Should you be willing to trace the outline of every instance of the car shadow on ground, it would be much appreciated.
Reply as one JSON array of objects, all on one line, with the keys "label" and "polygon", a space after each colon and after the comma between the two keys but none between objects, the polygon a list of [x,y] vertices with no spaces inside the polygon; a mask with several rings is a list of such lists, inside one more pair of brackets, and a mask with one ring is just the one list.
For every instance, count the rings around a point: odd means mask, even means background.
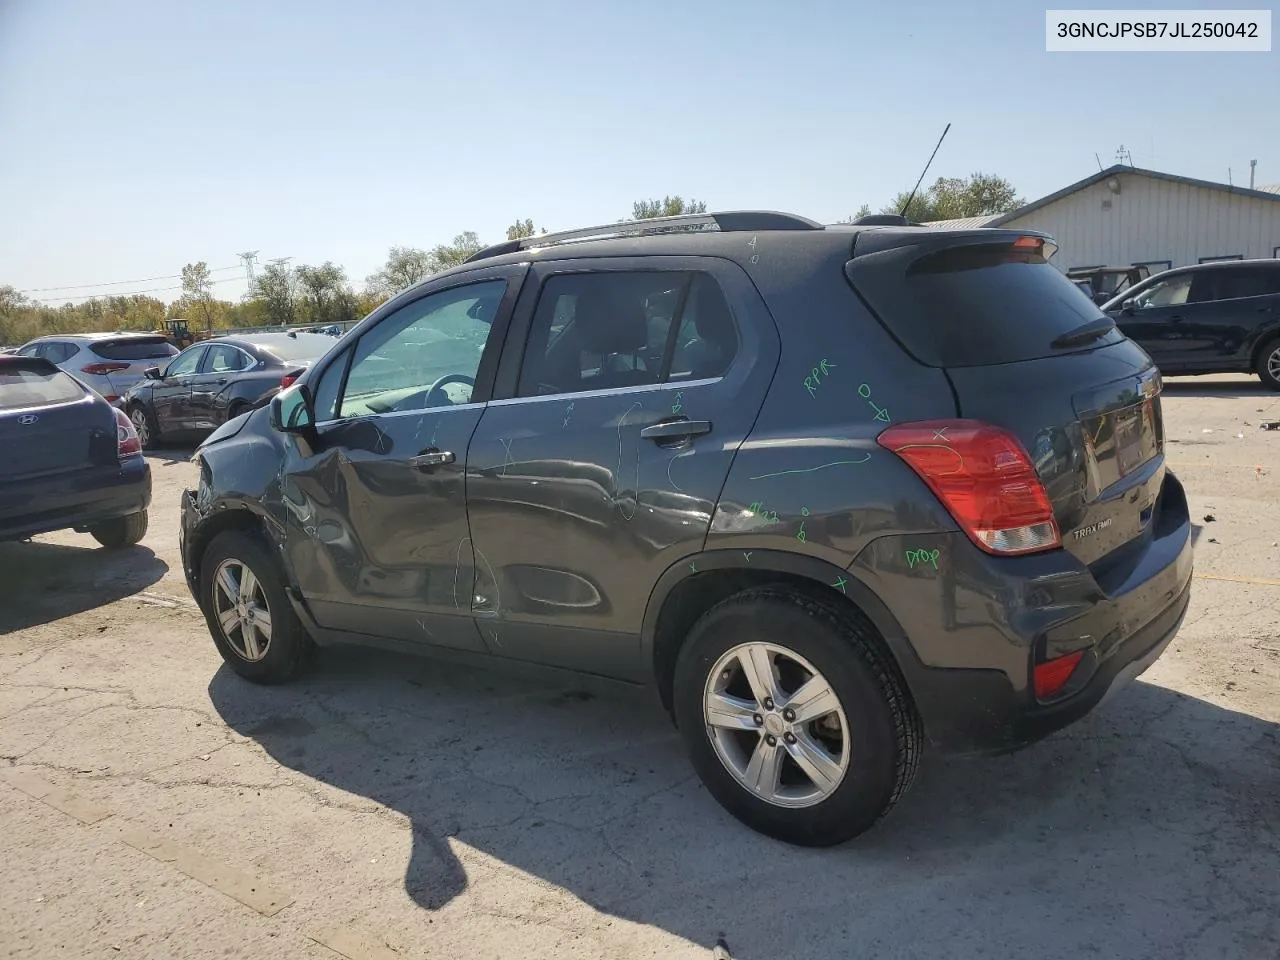
[{"label": "car shadow on ground", "polygon": [[[793,848],[752,833],[723,812],[695,780],[671,723],[645,693],[594,694],[569,684],[371,651],[327,651],[309,677],[287,687],[255,688],[222,666],[208,686],[213,705],[225,721],[287,768],[398,811],[412,821],[413,845],[404,880],[407,893],[425,911],[439,910],[469,887],[469,870],[454,852],[462,844],[568,891],[600,911],[662,929],[708,948],[723,936],[737,960],[897,955],[951,955],[1124,956],[1261,955],[1277,914],[1274,872],[1280,849],[1280,741],[1277,725],[1139,681],[1071,729],[1018,754],[982,759],[928,759],[914,788],[889,818],[858,840],[828,851]],[[539,922],[537,897],[507,908]]]},{"label": "car shadow on ground", "polygon": [[89,535],[85,534],[83,547],[39,542],[0,543],[0,635],[54,621],[111,603],[136,593],[158,582],[169,566],[144,545],[117,550],[100,549]]},{"label": "car shadow on ground", "polygon": [[194,454],[195,444],[179,445],[166,443],[143,452],[145,457],[148,461],[155,460],[166,466],[181,463],[189,462]]}]

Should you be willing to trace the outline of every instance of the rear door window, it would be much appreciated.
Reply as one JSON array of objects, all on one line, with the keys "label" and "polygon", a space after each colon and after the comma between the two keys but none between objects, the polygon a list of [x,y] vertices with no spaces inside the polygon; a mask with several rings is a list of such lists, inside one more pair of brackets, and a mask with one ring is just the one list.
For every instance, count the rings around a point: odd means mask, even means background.
[{"label": "rear door window", "polygon": [[235,347],[227,344],[217,344],[209,347],[206,361],[203,368],[206,372],[213,373],[238,372],[252,366],[252,360],[247,354]]},{"label": "rear door window", "polygon": [[1219,300],[1248,298],[1268,295],[1280,291],[1280,270],[1270,269],[1263,267],[1238,267],[1211,272],[1216,273],[1215,299]]},{"label": "rear door window", "polygon": [[904,269],[895,269],[894,260],[866,267],[856,258],[846,266],[846,274],[886,326],[920,362],[933,366],[956,367],[1017,362],[1058,354],[1073,349],[1091,349],[1121,340],[1123,335],[1114,330],[1082,347],[1054,348],[1051,344],[1060,336],[1104,317],[1097,305],[1047,259],[1036,245],[1017,247],[1011,240],[951,246],[920,256],[911,250],[903,250]]},{"label": "rear door window", "polygon": [[738,350],[738,336],[734,320],[717,282],[707,274],[659,271],[606,271],[552,275],[544,283],[530,330],[518,391],[520,397],[541,396],[654,385],[672,381],[722,377]]},{"label": "rear door window", "polygon": [[178,350],[166,340],[158,337],[154,338],[137,337],[124,339],[96,341],[88,346],[91,351],[102,359],[131,362],[135,361],[164,359],[178,354]]},{"label": "rear door window", "polygon": [[78,401],[85,396],[84,390],[68,375],[60,371],[33,369],[34,365],[14,364],[0,364],[0,410],[11,410]]}]

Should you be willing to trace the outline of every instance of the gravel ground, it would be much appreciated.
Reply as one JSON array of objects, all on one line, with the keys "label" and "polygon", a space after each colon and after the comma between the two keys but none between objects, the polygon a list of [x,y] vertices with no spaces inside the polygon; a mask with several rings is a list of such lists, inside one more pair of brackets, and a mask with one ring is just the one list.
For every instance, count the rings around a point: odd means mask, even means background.
[{"label": "gravel ground", "polygon": [[1280,419],[1280,398],[1244,377],[1169,380],[1164,398],[1170,462],[1187,484],[1199,533],[1193,606],[1177,640],[1143,679],[1077,725],[1015,756],[965,761],[929,757],[913,791],[883,824],[853,843],[827,852],[792,849],[750,833],[722,812],[693,778],[672,728],[647,697],[368,651],[328,652],[304,681],[278,689],[252,688],[223,668],[182,581],[177,548],[177,495],[194,477],[182,450],[152,457],[156,498],[146,545],[115,555],[96,550],[90,538],[66,532],[0,548],[0,957],[184,958],[707,958],[721,937],[737,960],[931,956],[1280,957],[1280,433],[1259,430],[1260,419]]}]

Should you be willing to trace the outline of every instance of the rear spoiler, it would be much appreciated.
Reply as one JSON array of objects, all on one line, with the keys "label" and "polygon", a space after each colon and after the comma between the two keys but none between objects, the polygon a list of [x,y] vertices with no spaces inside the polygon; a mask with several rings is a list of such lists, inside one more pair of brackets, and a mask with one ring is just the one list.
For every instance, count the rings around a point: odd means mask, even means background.
[{"label": "rear spoiler", "polygon": [[23,371],[46,375],[51,375],[61,372],[59,368],[50,361],[44,358],[12,355],[0,355],[0,372]]},{"label": "rear spoiler", "polygon": [[945,249],[970,245],[1015,244],[1022,238],[1030,238],[1042,241],[1051,251],[1046,256],[1046,260],[1058,248],[1055,240],[1048,234],[1039,231],[981,227],[966,229],[907,228],[902,230],[886,229],[859,232],[856,236],[851,254],[854,259],[888,251],[911,252],[911,260]]}]

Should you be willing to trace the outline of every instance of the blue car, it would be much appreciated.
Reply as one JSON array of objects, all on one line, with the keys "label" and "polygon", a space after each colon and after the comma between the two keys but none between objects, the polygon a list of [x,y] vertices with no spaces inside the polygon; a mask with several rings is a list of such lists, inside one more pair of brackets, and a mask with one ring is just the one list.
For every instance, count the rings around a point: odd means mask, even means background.
[{"label": "blue car", "polygon": [[122,411],[47,360],[33,357],[0,356],[0,471],[0,541],[20,540],[64,528],[89,533],[105,548],[121,548],[138,543],[146,533],[151,492],[150,471],[133,425]]}]

